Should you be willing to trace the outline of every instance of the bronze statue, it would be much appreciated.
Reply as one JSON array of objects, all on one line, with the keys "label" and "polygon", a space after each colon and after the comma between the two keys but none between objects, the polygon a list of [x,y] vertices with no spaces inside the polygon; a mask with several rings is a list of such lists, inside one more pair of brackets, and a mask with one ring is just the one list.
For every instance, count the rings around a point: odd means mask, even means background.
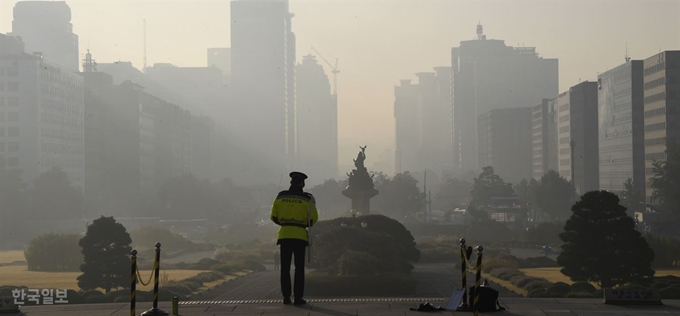
[{"label": "bronze statue", "polygon": [[374,175],[370,175],[364,164],[366,157],[365,151],[368,146],[359,146],[361,150],[357,153],[357,158],[353,160],[356,168],[347,173],[349,183],[346,189],[342,191],[342,194],[348,197],[352,200],[352,209],[362,212],[364,214],[370,214],[370,199],[379,193],[374,187],[373,178]]},{"label": "bronze statue", "polygon": [[366,167],[364,167],[364,160],[366,159],[365,150],[367,146],[362,147],[360,146],[361,151],[358,154],[356,159],[353,159],[354,162],[357,169],[357,170],[361,170]]}]

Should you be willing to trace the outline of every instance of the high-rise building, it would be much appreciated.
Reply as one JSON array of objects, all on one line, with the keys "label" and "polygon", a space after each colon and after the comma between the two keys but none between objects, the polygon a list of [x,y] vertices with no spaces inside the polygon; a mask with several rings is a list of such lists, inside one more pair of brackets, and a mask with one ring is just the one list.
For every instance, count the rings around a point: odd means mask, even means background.
[{"label": "high-rise building", "polygon": [[560,94],[557,99],[558,117],[558,127],[559,171],[560,175],[572,182],[578,194],[583,194],[590,191],[599,189],[599,182],[598,139],[597,135],[598,129],[598,83],[586,81],[573,86],[567,91]]},{"label": "high-rise building", "polygon": [[420,94],[419,88],[417,84],[412,84],[410,80],[405,79],[400,81],[400,85],[394,87],[395,98],[394,105],[395,127],[395,142],[396,146],[395,155],[395,173],[401,173],[405,171],[413,171],[422,169],[419,152],[420,146],[420,115],[419,110]]},{"label": "high-rise building", "polygon": [[191,143],[191,171],[193,175],[199,179],[204,179],[223,180],[221,179],[215,179],[214,168],[213,164],[225,163],[215,159],[215,149],[216,145],[215,128],[213,120],[209,117],[203,116],[192,116],[191,119],[192,124],[191,133],[192,138]]},{"label": "high-rise building", "polygon": [[246,178],[256,181],[261,180],[271,181],[272,174],[278,174],[293,168],[297,149],[295,86],[295,38],[291,28],[292,17],[287,0],[233,0],[231,4],[231,65],[232,73],[230,93],[229,111],[235,136],[239,140],[248,144],[245,150],[253,152],[249,156],[263,157],[272,160],[264,166],[255,162],[241,166],[239,172]]},{"label": "high-rise building", "polygon": [[222,80],[224,84],[229,84],[231,80],[231,48],[207,48],[207,67],[213,67],[218,68],[222,73]]},{"label": "high-rise building", "polygon": [[25,46],[21,39],[16,37],[10,36],[4,34],[0,34],[0,55],[20,54],[25,52]]},{"label": "high-rise building", "polygon": [[558,94],[558,60],[539,57],[534,47],[516,47],[506,46],[503,40],[489,40],[483,35],[482,26],[478,24],[477,29],[478,38],[474,40],[462,41],[459,47],[452,48],[453,121],[453,133],[454,171],[458,173],[476,170],[480,167],[477,161],[477,117],[493,109],[526,107],[544,98],[551,98]]},{"label": "high-rise building", "polygon": [[[434,171],[438,174],[453,171],[453,154],[451,138],[451,128],[452,124],[451,119],[452,106],[451,99],[451,67],[434,67],[435,73],[418,73],[418,85],[420,92],[420,102],[419,106],[420,116],[420,150],[421,155],[420,168]],[[421,170],[410,170],[412,172]]]},{"label": "high-rise building", "polygon": [[218,48],[207,48],[207,67],[215,67],[226,73],[231,73],[231,49],[227,47],[222,47]]},{"label": "high-rise building", "polygon": [[210,116],[221,122],[225,120],[228,114],[226,110],[226,89],[221,70],[215,67],[178,67],[171,64],[156,63],[151,67],[147,67],[145,73],[152,80],[174,93],[166,97],[160,96],[167,101],[177,105],[197,115]]},{"label": "high-rise building", "polygon": [[7,167],[20,169],[25,182],[31,182],[41,174],[56,166],[67,174],[71,183],[82,189],[84,180],[83,121],[84,117],[83,104],[83,80],[81,76],[64,70],[56,65],[44,60],[39,56],[22,53],[18,54],[0,56],[0,95],[0,157],[4,158]]},{"label": "high-rise building", "polygon": [[416,73],[418,84],[411,84],[411,80],[401,80],[401,86],[395,86],[395,106],[394,110],[396,134],[395,168],[397,172],[409,171],[414,172],[431,170],[439,174],[452,171],[451,124],[451,67],[434,67],[435,72],[426,72]]},{"label": "high-rise building", "polygon": [[315,179],[311,183],[320,183],[324,180],[338,177],[337,103],[336,96],[332,95],[328,77],[323,68],[312,54],[303,57],[302,63],[298,64],[296,69],[298,140],[298,163],[313,175]]},{"label": "high-rise building", "polygon": [[25,45],[26,52],[31,53],[40,52],[46,60],[54,63],[64,70],[74,72],[79,72],[79,51],[78,36],[73,33],[71,21],[71,9],[64,1],[23,1],[16,4],[13,12],[12,35],[21,37]]},{"label": "high-rise building", "polygon": [[541,104],[535,105],[532,111],[532,170],[534,179],[539,180],[544,174],[550,170],[557,171],[557,124],[555,104],[555,99],[542,99]]},{"label": "high-rise building", "polygon": [[525,108],[495,109],[479,116],[477,125],[478,129],[478,156],[480,166],[492,166],[495,173],[509,183],[517,183],[524,179],[530,179],[532,175],[532,107]]},{"label": "high-rise building", "polygon": [[649,180],[654,176],[652,168],[655,160],[664,161],[667,157],[666,151],[671,145],[680,145],[680,51],[665,51],[643,60],[644,101],[644,129],[645,163],[645,178],[647,186],[646,193],[648,203],[656,203],[651,198],[653,191],[649,184]]},{"label": "high-rise building", "polygon": [[643,69],[643,60],[633,60],[600,74],[598,80],[599,174],[600,190],[605,190],[619,194],[624,191],[624,184],[628,178],[633,182],[633,189],[643,195],[645,190],[644,169],[644,138]]}]

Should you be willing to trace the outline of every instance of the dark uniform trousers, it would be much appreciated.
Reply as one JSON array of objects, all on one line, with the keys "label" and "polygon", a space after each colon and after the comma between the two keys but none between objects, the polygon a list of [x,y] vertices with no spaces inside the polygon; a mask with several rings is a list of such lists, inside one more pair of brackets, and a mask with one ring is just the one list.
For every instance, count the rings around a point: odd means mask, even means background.
[{"label": "dark uniform trousers", "polygon": [[303,298],[304,294],[305,270],[305,255],[307,243],[306,241],[297,239],[282,239],[277,242],[280,244],[280,255],[281,261],[280,265],[281,271],[281,278],[280,282],[284,299],[285,298],[290,298],[291,292],[291,284],[290,269],[293,255],[295,260],[294,289],[294,298]]}]

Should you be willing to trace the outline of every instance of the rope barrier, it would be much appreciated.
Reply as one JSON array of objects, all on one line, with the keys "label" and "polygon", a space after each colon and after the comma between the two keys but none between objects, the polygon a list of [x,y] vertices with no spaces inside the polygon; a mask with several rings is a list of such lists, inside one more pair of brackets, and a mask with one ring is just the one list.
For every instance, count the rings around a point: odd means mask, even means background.
[{"label": "rope barrier", "polygon": [[482,255],[483,247],[478,245],[477,250],[477,265],[475,286],[474,309],[474,316],[478,316],[479,312],[479,305],[480,295],[479,291],[481,276]]},{"label": "rope barrier", "polygon": [[137,264],[137,251],[132,249],[131,256],[131,277],[130,316],[136,316],[136,284],[138,280],[143,286],[148,286],[151,282],[151,278],[154,277],[153,304],[153,308],[141,314],[143,316],[147,316],[151,315],[158,316],[165,316],[170,315],[166,312],[158,309],[158,297],[160,261],[160,250],[161,244],[159,243],[155,243],[156,253],[154,261],[154,267],[148,281],[146,283],[142,281],[140,273]]}]

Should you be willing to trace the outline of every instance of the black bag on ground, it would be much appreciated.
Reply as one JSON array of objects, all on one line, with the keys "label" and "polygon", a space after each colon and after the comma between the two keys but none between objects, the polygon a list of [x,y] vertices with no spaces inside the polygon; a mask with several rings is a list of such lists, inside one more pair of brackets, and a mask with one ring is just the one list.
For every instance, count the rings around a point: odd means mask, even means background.
[{"label": "black bag on ground", "polygon": [[[492,312],[500,310],[503,310],[498,303],[499,292],[487,286],[479,287],[480,298],[479,299],[479,312]],[[471,287],[469,291],[469,304],[472,309],[474,305],[475,291],[475,287]]]}]

